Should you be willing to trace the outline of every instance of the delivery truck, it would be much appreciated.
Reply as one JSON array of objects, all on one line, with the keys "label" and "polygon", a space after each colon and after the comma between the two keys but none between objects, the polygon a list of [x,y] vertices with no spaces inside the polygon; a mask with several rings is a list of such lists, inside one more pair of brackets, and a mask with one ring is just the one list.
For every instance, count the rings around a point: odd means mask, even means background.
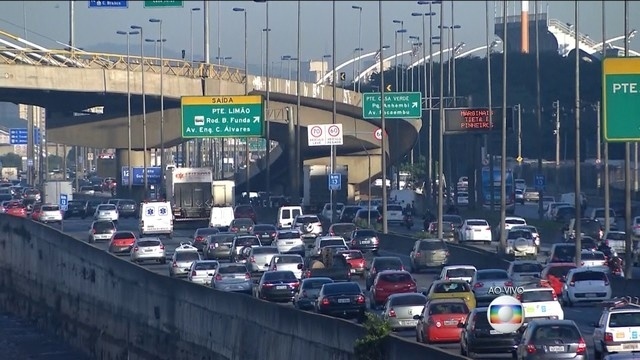
[{"label": "delivery truck", "polygon": [[212,182],[212,191],[213,197],[212,201],[214,206],[235,206],[235,181],[231,180],[216,180]]},{"label": "delivery truck", "polygon": [[167,180],[167,200],[171,202],[173,215],[176,221],[203,220],[209,220],[213,197],[213,173],[211,168],[171,168],[167,170],[166,182]]},{"label": "delivery truck", "polygon": [[61,194],[67,194],[67,201],[73,200],[73,184],[69,181],[47,181],[44,185],[44,203],[51,204],[59,204]]},{"label": "delivery truck", "polygon": [[[304,178],[303,181],[303,205],[306,207],[317,207],[321,209],[325,203],[329,202],[330,196],[329,184],[331,171],[330,166],[326,165],[306,165],[303,169]],[[333,185],[336,189],[333,194],[335,203],[342,203],[346,204],[348,201],[348,166],[344,165],[337,165],[333,171],[334,174],[340,174],[332,179],[338,183]]]}]

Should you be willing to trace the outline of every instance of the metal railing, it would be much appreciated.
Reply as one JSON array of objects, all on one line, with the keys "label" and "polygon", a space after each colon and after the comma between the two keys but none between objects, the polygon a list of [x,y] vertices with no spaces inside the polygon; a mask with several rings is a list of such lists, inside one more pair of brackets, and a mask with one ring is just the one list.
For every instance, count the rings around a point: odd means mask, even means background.
[{"label": "metal railing", "polygon": [[[576,36],[575,35],[575,30],[566,24],[559,20],[555,19],[548,19],[548,26],[553,26],[559,29],[566,34],[572,37]],[[578,33],[577,35],[580,42],[588,46],[594,50],[598,45],[598,43],[585,35]]]},{"label": "metal railing", "polygon": [[240,83],[244,83],[246,76],[243,69],[213,64],[193,63],[184,60],[170,59],[162,59],[151,57],[130,56],[127,63],[127,55],[117,54],[99,53],[59,50],[50,50],[46,51],[34,49],[17,50],[0,46],[0,64],[8,64],[75,68],[119,70],[141,71],[142,67],[147,72],[158,74],[164,69],[164,74],[178,76],[194,78],[210,78]]},{"label": "metal railing", "polygon": [[[507,21],[507,23],[516,23],[521,22],[522,18],[521,19],[521,15],[510,15],[506,17]],[[547,20],[547,14],[545,13],[541,13],[537,15],[538,16],[538,20]],[[498,24],[503,24],[504,20],[504,17],[496,17],[495,19],[495,23]],[[536,20],[536,15],[537,14],[531,14],[531,12],[528,16],[530,21],[532,22]]]}]

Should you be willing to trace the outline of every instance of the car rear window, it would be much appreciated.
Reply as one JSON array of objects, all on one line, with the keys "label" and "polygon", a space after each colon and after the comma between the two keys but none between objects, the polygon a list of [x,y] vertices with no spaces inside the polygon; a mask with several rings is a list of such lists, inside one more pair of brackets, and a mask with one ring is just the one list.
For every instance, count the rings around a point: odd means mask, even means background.
[{"label": "car rear window", "polygon": [[388,258],[384,259],[378,258],[374,258],[373,262],[372,267],[375,267],[377,271],[390,270],[399,270],[403,268],[403,266],[402,262],[398,257],[397,259],[393,258]]},{"label": "car rear window", "polygon": [[254,255],[267,254],[277,254],[278,252],[277,248],[273,247],[254,247],[252,251]]},{"label": "car rear window", "polygon": [[390,306],[418,306],[422,305],[423,307],[426,303],[428,299],[424,296],[419,294],[408,294],[400,296],[396,296],[391,299]]},{"label": "car rear window", "polygon": [[608,240],[625,240],[625,236],[626,236],[624,232],[619,232],[621,233],[607,233],[606,238]]},{"label": "car rear window", "polygon": [[585,252],[581,254],[582,261],[583,260],[605,260],[605,256],[603,253],[599,252]]},{"label": "car rear window", "polygon": [[217,272],[221,274],[234,274],[241,273],[243,274],[248,272],[246,266],[244,265],[229,265],[227,266],[223,266],[218,268]]},{"label": "car rear window", "polygon": [[615,313],[611,313],[609,320],[609,327],[640,327],[640,312],[623,312],[617,313],[613,312]]},{"label": "car rear window", "polygon": [[571,266],[567,265],[568,266],[554,266],[549,268],[547,272],[547,275],[553,276],[559,278],[561,278],[567,275],[567,274],[571,269],[575,268],[575,266]]},{"label": "car rear window", "polygon": [[42,211],[58,211],[60,210],[58,206],[56,205],[45,205],[47,206],[42,206]]},{"label": "car rear window", "polygon": [[251,206],[243,205],[245,206],[240,206],[236,207],[236,212],[245,213],[249,213],[254,211],[252,207]]},{"label": "car rear window", "polygon": [[575,245],[564,245],[560,246],[556,246],[553,255],[553,257],[559,260],[570,260],[567,262],[571,262],[575,255]]},{"label": "car rear window", "polygon": [[236,246],[245,246],[260,245],[260,243],[258,239],[254,237],[243,237],[239,238],[236,238]]},{"label": "car rear window", "polygon": [[387,207],[387,211],[401,211],[403,210],[401,206],[399,205],[388,205]]},{"label": "car rear window", "polygon": [[443,221],[450,222],[454,224],[462,224],[463,222],[462,218],[460,216],[456,215],[444,215],[443,217]]},{"label": "car rear window", "polygon": [[581,337],[580,333],[575,326],[565,325],[544,325],[536,328],[535,332],[532,337],[533,340],[542,342],[551,341],[555,343],[558,339],[562,339],[565,344],[567,343],[578,342]]},{"label": "car rear window", "polygon": [[363,219],[369,218],[376,219],[379,217],[380,217],[380,213],[376,210],[372,210],[368,212],[366,211],[360,211],[357,216]]},{"label": "car rear window", "polygon": [[277,280],[288,281],[297,281],[297,279],[293,272],[289,271],[272,271],[270,272],[266,272],[264,275],[264,280],[271,281]]},{"label": "car rear window", "polygon": [[324,284],[329,283],[333,283],[333,281],[329,279],[306,279],[308,280],[304,280],[302,288],[305,289],[317,289],[319,290]]},{"label": "car rear window", "polygon": [[340,239],[328,239],[326,240],[321,240],[320,243],[320,247],[334,246],[335,245],[340,246],[344,246],[345,243],[344,240]]},{"label": "car rear window", "polygon": [[526,221],[519,219],[506,219],[505,222],[506,224],[517,225],[525,225],[526,223]]},{"label": "car rear window", "polygon": [[469,220],[468,222],[467,220],[467,225],[472,226],[489,226],[487,222],[488,221],[482,220]]},{"label": "car rear window", "polygon": [[537,263],[523,263],[519,264],[514,264],[513,267],[513,272],[516,273],[537,273],[541,272],[543,268],[541,264]]},{"label": "car rear window", "polygon": [[334,225],[332,226],[332,230],[336,233],[344,233],[351,232],[356,229],[356,226],[354,225],[349,224],[345,224],[343,225]]},{"label": "car rear window", "polygon": [[476,328],[485,329],[492,329],[491,325],[489,324],[487,315],[486,311],[482,311],[484,312],[477,312],[474,316],[473,320]]},{"label": "car rear window", "polygon": [[520,301],[523,303],[535,302],[554,301],[553,289],[548,289],[550,290],[528,291],[522,292]]},{"label": "car rear window", "polygon": [[429,315],[452,314],[465,314],[469,313],[467,305],[461,302],[460,303],[456,302],[456,303],[450,302],[452,303],[435,303],[430,305],[429,310]]},{"label": "car rear window", "polygon": [[99,211],[105,211],[116,210],[116,206],[112,204],[103,204],[98,207]]},{"label": "car rear window", "polygon": [[129,232],[119,232],[115,234],[114,234],[113,238],[114,240],[121,239],[128,239],[135,238],[135,236],[133,233]]},{"label": "car rear window", "polygon": [[95,222],[93,226],[93,228],[97,231],[102,231],[111,229],[115,229],[115,227],[113,223],[109,221],[110,222]]},{"label": "car rear window", "polygon": [[357,230],[355,236],[358,237],[375,237],[376,235],[375,231],[371,230]]},{"label": "car rear window", "polygon": [[354,250],[350,251],[344,251],[339,254],[343,255],[346,259],[350,260],[351,259],[361,259],[363,258],[363,254],[360,251]]},{"label": "car rear window", "polygon": [[441,283],[435,285],[433,293],[449,293],[466,292],[470,292],[470,286],[465,282],[447,282]]},{"label": "car rear window", "polygon": [[254,226],[254,232],[273,231],[275,232],[276,230],[275,226],[269,225],[258,225]]},{"label": "car rear window", "polygon": [[236,235],[230,234],[215,234],[217,235],[210,236],[210,242],[215,243],[224,243],[228,242],[228,243],[232,242],[235,236]]},{"label": "car rear window", "polygon": [[76,205],[81,206],[85,205],[85,202],[83,201],[79,201],[73,200],[68,202],[68,205],[74,205],[74,206]]},{"label": "car rear window", "polygon": [[160,241],[156,240],[144,240],[142,241],[138,241],[137,246],[142,247],[149,247],[158,246],[160,245]]},{"label": "car rear window", "polygon": [[459,268],[457,269],[451,269],[447,270],[446,275],[446,277],[452,278],[471,277],[475,274],[475,270],[474,269],[466,268]]},{"label": "car rear window", "polygon": [[419,247],[420,250],[444,250],[446,249],[446,245],[441,241],[421,241]]},{"label": "car rear window", "polygon": [[343,295],[354,294],[360,294],[361,292],[359,285],[355,283],[348,282],[346,283],[332,283],[324,285],[324,291],[323,291],[325,295],[338,295],[345,294]]},{"label": "car rear window", "polygon": [[131,200],[120,200],[118,204],[121,205],[134,205],[134,206],[136,205],[135,201]]},{"label": "car rear window", "polygon": [[216,234],[220,231],[216,228],[200,228],[202,229],[197,229],[196,234],[200,236],[204,236]]},{"label": "car rear window", "polygon": [[195,265],[195,270],[213,270],[217,268],[218,268],[219,264],[216,262],[200,262]]},{"label": "car rear window", "polygon": [[277,237],[279,239],[297,239],[301,237],[301,233],[297,231],[287,231],[283,232],[278,232]]},{"label": "car rear window", "polygon": [[520,238],[529,239],[533,239],[533,237],[532,233],[528,230],[510,230],[508,233],[508,239],[516,239]]},{"label": "car rear window", "polygon": [[380,274],[379,276],[379,280],[386,282],[395,283],[404,283],[412,281],[411,275],[410,274],[400,273],[393,273],[391,274]]},{"label": "car rear window", "polygon": [[303,263],[302,257],[298,256],[280,256],[275,259],[276,264],[298,264]]},{"label": "car rear window", "polygon": [[233,224],[236,226],[253,226],[253,222],[251,219],[245,218],[238,218],[240,219],[235,219],[233,220]]},{"label": "car rear window", "polygon": [[302,216],[304,217],[299,217],[296,219],[296,223],[303,224],[315,223],[320,222],[319,218],[315,216]]},{"label": "car rear window", "polygon": [[200,259],[199,254],[195,251],[182,251],[184,252],[180,252],[176,253],[176,261],[195,261]]},{"label": "car rear window", "polygon": [[342,214],[354,214],[358,212],[361,208],[362,207],[345,207],[343,210]]},{"label": "car rear window", "polygon": [[606,281],[607,279],[606,275],[602,272],[596,271],[587,271],[583,272],[578,272],[573,275],[572,280],[573,281]]},{"label": "car rear window", "polygon": [[506,271],[503,271],[495,270],[493,271],[478,271],[477,274],[477,280],[485,280],[490,279],[503,280],[509,279],[509,277]]}]

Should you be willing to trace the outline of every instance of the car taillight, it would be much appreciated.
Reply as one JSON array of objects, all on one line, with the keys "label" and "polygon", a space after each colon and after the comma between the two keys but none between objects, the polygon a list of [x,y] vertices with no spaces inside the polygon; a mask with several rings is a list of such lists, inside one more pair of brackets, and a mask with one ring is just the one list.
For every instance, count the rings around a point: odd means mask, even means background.
[{"label": "car taillight", "polygon": [[490,227],[486,227],[485,230],[489,231],[492,229]]},{"label": "car taillight", "polygon": [[305,272],[305,278],[310,278],[311,276],[311,272],[312,271],[308,270],[306,271]]},{"label": "car taillight", "polygon": [[377,244],[378,242],[379,244],[379,240],[377,236],[372,238],[372,242]]},{"label": "car taillight", "polygon": [[298,283],[300,282],[295,281],[297,282],[290,283],[291,286],[295,288],[298,288],[300,284]]},{"label": "car taillight", "polygon": [[522,302],[522,294],[518,294],[517,293],[516,298],[518,301]]},{"label": "car taillight", "polygon": [[364,304],[366,301],[364,296],[360,295],[358,295],[356,299],[356,302],[359,304]]},{"label": "car taillight", "polygon": [[581,266],[584,266],[585,263],[583,262],[585,261],[581,261]]},{"label": "car taillight", "polygon": [[511,281],[506,281],[504,284],[505,287],[511,287],[513,286],[513,282]]},{"label": "car taillight", "polygon": [[205,239],[201,236],[198,236],[195,238],[195,242],[201,242]]},{"label": "car taillight", "polygon": [[133,248],[133,251],[136,252],[140,249],[136,246],[136,247]]},{"label": "car taillight", "polygon": [[92,229],[92,234],[95,234],[96,232],[96,230],[94,229]]},{"label": "car taillight", "polygon": [[474,283],[474,288],[480,288],[484,286],[484,284],[480,282],[479,282],[475,284]]},{"label": "car taillight", "polygon": [[231,230],[231,232],[236,232],[238,229],[236,227],[232,227]]},{"label": "car taillight", "polygon": [[172,267],[178,267],[177,263],[178,262],[174,261],[173,260]]},{"label": "car taillight", "polygon": [[331,236],[335,236],[335,234],[332,230],[329,234]]},{"label": "car taillight", "polygon": [[321,304],[325,306],[329,305],[330,302],[328,298],[323,298],[321,302]]},{"label": "car taillight", "polygon": [[275,231],[274,233],[271,233],[271,237],[275,237],[276,235]]},{"label": "car taillight", "polygon": [[583,355],[586,353],[587,347],[585,342],[583,338],[580,338],[577,349],[576,354],[579,355]]},{"label": "car taillight", "polygon": [[215,277],[216,282],[217,281],[221,281],[222,280],[222,276],[219,274],[218,273]]},{"label": "car taillight", "polygon": [[391,317],[396,317],[396,313],[394,309],[390,309],[389,312],[388,316]]},{"label": "car taillight", "polygon": [[421,257],[421,253],[420,252],[416,252],[415,255],[415,257]]},{"label": "car taillight", "polygon": [[575,282],[574,281],[570,281],[572,282],[569,282],[569,286],[574,287],[575,286]]},{"label": "car taillight", "polygon": [[246,280],[250,280],[251,278],[251,274],[249,273],[245,273],[245,278]]},{"label": "car taillight", "polygon": [[272,268],[273,271],[277,271],[277,266],[275,263],[273,266],[273,270]]},{"label": "car taillight", "polygon": [[255,258],[256,257],[252,256],[249,258],[249,262],[254,263],[255,263]]},{"label": "car taillight", "polygon": [[536,348],[534,344],[527,344],[527,353],[532,354],[536,353]]},{"label": "car taillight", "polygon": [[357,241],[358,240],[354,239],[351,241],[351,245],[353,246],[357,245]]},{"label": "car taillight", "polygon": [[164,245],[160,245],[160,249],[163,250],[165,249],[165,246]]},{"label": "car taillight", "polygon": [[613,334],[609,332],[606,332],[604,338],[605,343],[609,343],[614,341],[613,336]]},{"label": "car taillight", "polygon": [[248,230],[250,233],[253,229],[253,227],[249,227]]},{"label": "car taillight", "polygon": [[191,273],[191,276],[197,276],[197,273],[194,269]]}]

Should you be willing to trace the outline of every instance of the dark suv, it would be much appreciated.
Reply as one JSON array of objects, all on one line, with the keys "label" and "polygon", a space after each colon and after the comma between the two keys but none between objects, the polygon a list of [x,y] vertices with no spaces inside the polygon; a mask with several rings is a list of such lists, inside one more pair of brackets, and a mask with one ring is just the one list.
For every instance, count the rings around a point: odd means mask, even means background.
[{"label": "dark suv", "polygon": [[136,202],[133,200],[128,199],[124,199],[122,200],[118,200],[116,205],[118,210],[119,216],[119,217],[124,218],[135,217],[138,215]]},{"label": "dark suv", "polygon": [[72,200],[68,202],[67,210],[64,213],[64,219],[68,219],[72,217],[79,217],[85,219],[87,215],[87,202],[79,200]]}]

